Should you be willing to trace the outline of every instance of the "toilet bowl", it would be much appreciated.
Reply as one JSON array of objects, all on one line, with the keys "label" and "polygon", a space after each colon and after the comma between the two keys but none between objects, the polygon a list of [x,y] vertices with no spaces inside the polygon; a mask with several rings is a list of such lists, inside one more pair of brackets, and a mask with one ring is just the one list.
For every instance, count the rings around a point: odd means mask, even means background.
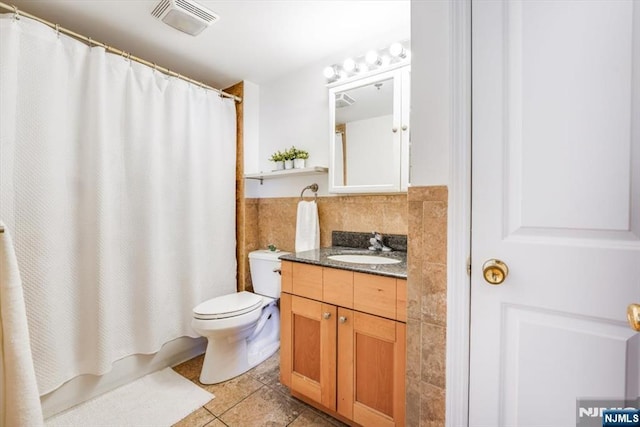
[{"label": "toilet bowl", "polygon": [[260,250],[249,253],[251,277],[255,293],[245,291],[213,298],[200,304],[193,309],[192,327],[198,334],[207,338],[208,342],[199,382],[205,384],[213,384],[228,380],[245,372],[268,358],[280,348],[280,319],[277,301],[280,296],[280,262],[277,258],[287,252],[274,252],[266,250]]}]

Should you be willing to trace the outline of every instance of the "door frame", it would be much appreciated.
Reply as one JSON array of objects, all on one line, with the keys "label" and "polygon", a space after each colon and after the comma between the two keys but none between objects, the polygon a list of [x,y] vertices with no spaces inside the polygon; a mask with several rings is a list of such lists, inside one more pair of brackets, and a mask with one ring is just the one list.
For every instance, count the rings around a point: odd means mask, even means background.
[{"label": "door frame", "polygon": [[446,339],[446,406],[445,425],[452,427],[469,426],[469,377],[470,343],[471,277],[467,272],[467,264],[471,254],[471,175],[472,139],[472,49],[471,36],[472,24],[471,20],[472,0],[450,1],[450,42],[449,47],[451,75],[450,90],[451,98],[449,189],[447,232],[447,328]]}]

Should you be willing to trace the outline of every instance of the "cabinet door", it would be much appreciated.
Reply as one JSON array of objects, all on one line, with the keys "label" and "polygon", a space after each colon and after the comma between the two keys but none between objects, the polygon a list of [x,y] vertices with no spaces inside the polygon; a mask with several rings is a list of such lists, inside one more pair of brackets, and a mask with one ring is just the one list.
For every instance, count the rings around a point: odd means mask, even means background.
[{"label": "cabinet door", "polygon": [[338,413],[362,425],[389,426],[403,426],[405,418],[405,343],[406,327],[403,323],[366,314],[340,308],[338,328]]},{"label": "cabinet door", "polygon": [[409,174],[408,170],[409,128],[409,105],[408,66],[399,68],[360,78],[329,88],[329,112],[330,116],[329,193],[373,193],[406,191]]},{"label": "cabinet door", "polygon": [[336,410],[336,322],[337,308],[332,305],[292,295],[282,294],[281,301],[282,312],[281,359],[281,382],[297,392],[319,403],[328,409]]}]

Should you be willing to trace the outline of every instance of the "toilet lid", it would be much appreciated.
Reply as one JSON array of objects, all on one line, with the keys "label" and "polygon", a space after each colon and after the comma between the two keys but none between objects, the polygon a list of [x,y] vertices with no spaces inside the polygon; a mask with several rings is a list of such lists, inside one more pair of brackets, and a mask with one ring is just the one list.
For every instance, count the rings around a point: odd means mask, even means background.
[{"label": "toilet lid", "polygon": [[249,292],[243,291],[236,293],[222,296],[210,299],[200,304],[193,309],[194,317],[201,319],[219,319],[237,316],[250,312],[262,306],[263,302],[263,298],[256,294]]}]

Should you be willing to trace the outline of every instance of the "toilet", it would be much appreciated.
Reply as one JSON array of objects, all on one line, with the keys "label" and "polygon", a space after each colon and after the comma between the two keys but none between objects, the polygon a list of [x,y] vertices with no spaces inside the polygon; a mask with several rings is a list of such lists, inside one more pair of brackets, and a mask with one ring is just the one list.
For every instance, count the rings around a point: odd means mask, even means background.
[{"label": "toilet", "polygon": [[278,257],[289,252],[260,250],[249,253],[250,272],[255,293],[244,291],[213,298],[198,305],[193,309],[192,327],[198,334],[207,338],[208,342],[199,382],[205,384],[213,384],[225,381],[243,373],[265,360],[277,351],[280,345],[280,319],[277,301],[280,297],[281,286],[280,279],[280,261]]}]

